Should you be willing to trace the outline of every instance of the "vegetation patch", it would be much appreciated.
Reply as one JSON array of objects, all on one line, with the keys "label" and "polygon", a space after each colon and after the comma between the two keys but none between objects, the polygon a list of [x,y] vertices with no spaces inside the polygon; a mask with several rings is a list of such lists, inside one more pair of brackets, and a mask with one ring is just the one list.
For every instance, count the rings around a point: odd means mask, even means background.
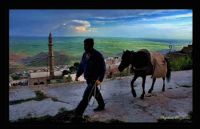
[{"label": "vegetation patch", "polygon": [[34,100],[39,101],[40,101],[44,99],[48,98],[44,93],[38,90],[39,91],[35,91],[36,96]]},{"label": "vegetation patch", "polygon": [[66,74],[63,78],[65,83],[66,82],[71,82],[72,80],[72,78],[70,74],[69,74],[67,76]]},{"label": "vegetation patch", "polygon": [[107,78],[112,79],[116,79],[116,77],[120,77],[129,76],[133,74],[130,70],[131,69],[127,68],[125,69],[121,72],[114,73],[110,75],[107,76]]},{"label": "vegetation patch", "polygon": [[[67,110],[63,108],[64,109],[60,109],[58,113],[59,114],[57,114],[54,116],[47,115],[40,117],[32,117],[28,118],[20,119],[14,122],[11,123],[16,123],[31,124],[49,124],[53,123],[51,124],[58,123],[68,123],[72,122],[71,118],[73,117],[73,112],[71,111],[67,111]],[[75,122],[86,122],[87,120],[86,118],[88,117],[84,117],[80,119]]]},{"label": "vegetation patch", "polygon": [[121,121],[117,119],[111,119],[106,122],[107,123],[124,123],[124,121]]},{"label": "vegetation patch", "polygon": [[172,72],[173,71],[187,70],[192,69],[192,60],[191,56],[184,56],[182,57],[178,57],[175,59],[171,59],[170,64]]},{"label": "vegetation patch", "polygon": [[29,101],[34,100],[34,98],[31,98],[27,99],[23,99],[19,100],[9,101],[9,105],[19,104],[25,102]]},{"label": "vegetation patch", "polygon": [[181,87],[189,88],[193,86],[190,85],[181,85]]},{"label": "vegetation patch", "polygon": [[56,102],[57,101],[59,100],[55,97],[51,97],[52,101]]},{"label": "vegetation patch", "polygon": [[44,99],[49,98],[45,95],[44,94],[44,93],[40,91],[35,91],[36,97],[26,99],[18,100],[10,101],[9,104],[10,105],[18,104],[29,101],[33,100],[40,101]]},{"label": "vegetation patch", "polygon": [[81,118],[73,119],[73,112],[74,112],[73,110],[69,111],[65,108],[60,108],[58,112],[55,116],[46,115],[41,117],[31,117],[31,115],[29,115],[30,118],[19,119],[18,121],[12,122],[13,123],[33,124],[47,124],[64,123],[123,123],[125,122],[115,119],[106,120],[105,122],[96,121],[95,119],[95,121],[90,118],[90,117],[86,115]]},{"label": "vegetation patch", "polygon": [[176,83],[179,87],[183,87],[188,88],[193,87],[190,85],[181,85],[177,83]]}]

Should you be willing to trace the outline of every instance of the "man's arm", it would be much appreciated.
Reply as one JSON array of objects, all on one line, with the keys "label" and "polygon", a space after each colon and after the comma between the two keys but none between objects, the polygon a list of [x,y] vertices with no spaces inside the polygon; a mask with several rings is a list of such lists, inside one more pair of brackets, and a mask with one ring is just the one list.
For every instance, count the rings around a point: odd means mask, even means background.
[{"label": "man's arm", "polygon": [[106,69],[106,65],[104,59],[102,55],[100,55],[99,59],[100,57],[99,61],[100,67],[99,74],[99,78],[97,79],[101,82],[102,82],[105,74]]},{"label": "man's arm", "polygon": [[84,71],[83,65],[84,61],[83,63],[84,58],[84,54],[83,53],[82,59],[79,66],[76,74],[76,76],[77,80],[79,76],[80,77]]}]

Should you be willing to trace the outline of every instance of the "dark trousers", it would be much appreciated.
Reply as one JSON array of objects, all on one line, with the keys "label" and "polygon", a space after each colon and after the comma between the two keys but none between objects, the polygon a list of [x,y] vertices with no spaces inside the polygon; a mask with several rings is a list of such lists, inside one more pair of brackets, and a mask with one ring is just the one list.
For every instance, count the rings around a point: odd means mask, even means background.
[{"label": "dark trousers", "polygon": [[[96,89],[96,94],[93,92],[95,92],[95,88],[93,88],[95,85],[94,86],[95,82],[96,81],[93,81],[87,80],[87,86],[84,92],[82,99],[78,105],[75,110],[75,113],[78,115],[83,115],[84,112],[92,96],[96,97],[95,98],[97,101],[99,105],[100,106],[104,106],[105,104],[101,94],[97,86]],[[95,96],[93,95],[97,95]]]}]

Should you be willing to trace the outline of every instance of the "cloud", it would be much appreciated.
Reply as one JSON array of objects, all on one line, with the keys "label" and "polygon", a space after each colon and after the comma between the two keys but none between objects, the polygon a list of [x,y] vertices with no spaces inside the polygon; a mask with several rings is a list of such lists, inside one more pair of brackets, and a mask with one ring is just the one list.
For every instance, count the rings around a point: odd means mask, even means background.
[{"label": "cloud", "polygon": [[133,11],[128,10],[127,13],[128,14],[120,13],[124,15],[118,16],[120,15],[113,15],[112,17],[108,17],[108,15],[107,14],[103,16],[99,17],[100,16],[93,17],[92,21],[96,23],[97,24],[103,25],[108,24],[121,24],[134,23],[145,22],[154,21],[171,20],[175,20],[185,18],[192,18],[192,13],[191,11],[181,10],[147,10],[143,11],[139,10]]},{"label": "cloud", "polygon": [[54,30],[59,31],[61,31],[71,33],[84,33],[93,32],[97,30],[97,28],[91,27],[91,25],[89,21],[83,20],[70,20],[65,22],[63,23],[62,23],[54,28],[57,28]]},{"label": "cloud", "polygon": [[188,13],[184,14],[180,14],[178,15],[166,16],[160,17],[160,19],[174,19],[183,18],[192,17],[192,13]]},{"label": "cloud", "polygon": [[174,23],[169,23],[165,22],[165,23],[156,24],[158,23],[141,24],[123,25],[118,25],[114,27],[102,27],[98,29],[99,34],[101,34],[101,36],[107,36],[126,37],[130,37],[153,38],[157,38],[180,39],[192,39],[192,23],[190,22]]},{"label": "cloud", "polygon": [[175,19],[188,18],[192,18],[192,13],[184,13],[186,14],[182,14],[167,16],[161,16],[153,18],[144,18],[141,20],[146,21],[151,21],[164,20],[171,20]]},{"label": "cloud", "polygon": [[95,17],[95,19],[100,20],[117,20],[124,19],[135,18],[139,16],[134,16],[130,15],[132,16],[125,16],[111,17]]},{"label": "cloud", "polygon": [[91,31],[89,30],[91,29],[89,29],[91,25],[90,24],[88,21],[80,20],[72,20],[73,25],[74,23],[74,28],[76,32],[83,33]]}]

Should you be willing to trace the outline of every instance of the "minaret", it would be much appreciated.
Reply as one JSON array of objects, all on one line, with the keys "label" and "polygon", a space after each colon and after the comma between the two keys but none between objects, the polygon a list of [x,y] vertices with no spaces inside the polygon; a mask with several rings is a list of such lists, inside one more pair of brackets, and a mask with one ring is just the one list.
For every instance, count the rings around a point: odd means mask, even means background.
[{"label": "minaret", "polygon": [[54,78],[54,60],[53,47],[52,49],[53,45],[52,39],[52,35],[50,32],[49,36],[48,40],[49,38],[49,45],[48,43],[49,51],[48,57],[49,55],[49,59],[48,62],[49,60],[50,72],[50,77],[51,79]]}]

